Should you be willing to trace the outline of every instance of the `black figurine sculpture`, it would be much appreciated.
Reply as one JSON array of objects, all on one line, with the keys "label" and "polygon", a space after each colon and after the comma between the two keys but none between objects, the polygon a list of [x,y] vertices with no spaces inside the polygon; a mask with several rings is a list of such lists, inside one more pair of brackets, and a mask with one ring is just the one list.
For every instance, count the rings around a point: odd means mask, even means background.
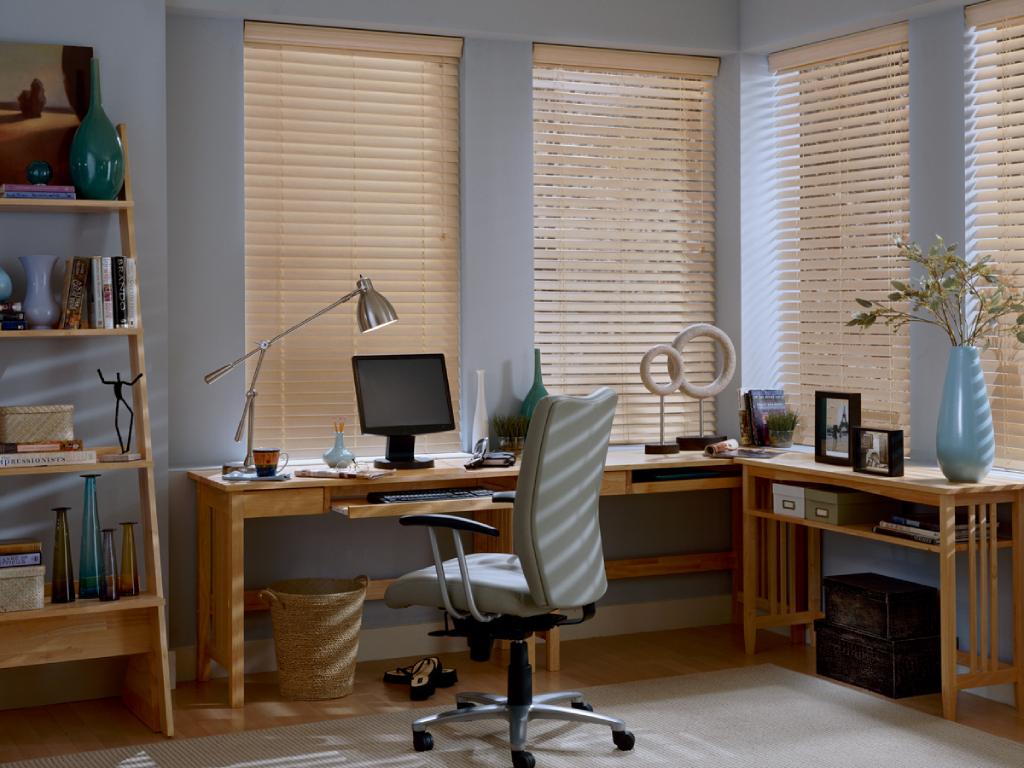
[{"label": "black figurine sculpture", "polygon": [[[139,373],[135,378],[130,381],[123,380],[119,371],[114,381],[109,381],[105,379],[100,369],[96,369],[100,379],[104,384],[113,386],[116,400],[115,419],[115,428],[122,454],[126,454],[130,451],[131,445],[134,421],[134,411],[124,396],[123,391],[125,386],[132,387],[141,379],[143,374]],[[119,424],[122,403],[130,416],[126,442],[122,437],[122,433]]]}]

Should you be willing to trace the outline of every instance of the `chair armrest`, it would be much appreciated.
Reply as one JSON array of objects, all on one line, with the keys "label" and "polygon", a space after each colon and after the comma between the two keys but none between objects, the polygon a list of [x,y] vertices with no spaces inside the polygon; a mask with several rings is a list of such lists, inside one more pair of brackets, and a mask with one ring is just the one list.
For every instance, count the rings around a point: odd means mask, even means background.
[{"label": "chair armrest", "polygon": [[497,492],[494,492],[492,496],[492,502],[497,503],[512,503],[515,501],[516,491],[501,491]]},{"label": "chair armrest", "polygon": [[499,533],[497,528],[474,520],[452,515],[432,513],[431,514],[406,515],[399,518],[400,525],[407,526],[419,526],[447,528],[457,531],[462,531],[498,537]]}]

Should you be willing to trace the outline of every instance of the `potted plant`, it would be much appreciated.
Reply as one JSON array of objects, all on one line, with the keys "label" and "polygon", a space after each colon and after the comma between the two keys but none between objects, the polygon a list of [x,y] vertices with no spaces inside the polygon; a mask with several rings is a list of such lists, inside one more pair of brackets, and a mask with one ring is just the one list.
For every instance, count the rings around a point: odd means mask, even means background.
[{"label": "potted plant", "polygon": [[507,416],[496,416],[492,418],[492,426],[495,433],[498,437],[499,445],[499,450],[510,451],[518,456],[522,450],[529,423],[529,418],[522,415],[511,415]]},{"label": "potted plant", "polygon": [[787,410],[780,412],[769,413],[766,418],[770,445],[774,447],[787,448],[792,446],[793,434],[800,418],[795,411]]},{"label": "potted plant", "polygon": [[919,266],[922,275],[908,282],[892,281],[892,290],[883,302],[857,298],[858,304],[866,310],[855,315],[846,325],[868,329],[880,320],[896,331],[913,321],[937,326],[945,333],[952,347],[948,361],[939,413],[936,443],[937,458],[945,476],[953,482],[977,482],[987,474],[994,462],[995,438],[987,390],[981,366],[979,349],[999,335],[1014,335],[1018,341],[1024,342],[1024,298],[997,275],[988,256],[969,262],[956,253],[956,244],[948,246],[939,237],[924,255],[917,245],[897,238],[896,243],[900,256]]}]

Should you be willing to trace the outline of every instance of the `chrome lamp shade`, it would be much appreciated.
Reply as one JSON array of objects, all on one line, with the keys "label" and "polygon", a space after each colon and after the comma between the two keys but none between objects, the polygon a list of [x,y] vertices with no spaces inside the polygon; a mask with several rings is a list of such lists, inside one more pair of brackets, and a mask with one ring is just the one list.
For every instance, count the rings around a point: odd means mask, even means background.
[{"label": "chrome lamp shade", "polygon": [[359,293],[357,309],[357,322],[361,332],[365,333],[396,322],[398,317],[391,303],[382,295],[374,289],[370,280],[361,276],[357,282]]}]

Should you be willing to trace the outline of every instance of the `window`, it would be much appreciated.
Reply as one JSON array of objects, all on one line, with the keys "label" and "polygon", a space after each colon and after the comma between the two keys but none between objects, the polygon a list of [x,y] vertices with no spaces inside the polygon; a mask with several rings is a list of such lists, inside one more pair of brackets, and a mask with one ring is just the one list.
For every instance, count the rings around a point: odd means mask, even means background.
[{"label": "window", "polygon": [[[534,48],[534,209],[535,341],[542,354],[545,382],[552,391],[580,395],[602,384],[616,388],[620,397],[611,441],[634,444],[658,439],[659,403],[641,384],[638,371],[641,358],[652,345],[671,342],[689,324],[714,321],[714,78],[718,70],[718,59],[537,44]],[[666,399],[666,422],[674,434],[697,431],[697,402],[676,394]],[[714,349],[710,343],[690,344],[685,353],[686,372],[691,381],[708,381],[715,377]],[[714,403],[705,408],[706,429],[714,429]]]},{"label": "window", "polygon": [[[459,387],[459,183],[458,66],[462,43],[460,39],[249,22],[245,25],[245,280],[247,344],[251,347],[351,291],[362,273],[394,304],[400,322],[361,336],[355,324],[355,303],[345,304],[274,346],[261,371],[255,433],[258,441],[278,443],[295,458],[318,457],[329,445],[333,420],[346,421],[350,447],[361,453],[382,453],[384,438],[359,435],[350,357],[355,354],[441,352],[446,356],[452,394],[457,407]],[[459,449],[458,430],[420,439],[417,446],[433,452]]]},{"label": "window", "polygon": [[[970,6],[966,9],[967,24],[971,29],[971,64],[967,126],[968,159],[967,178],[967,238],[970,257],[990,257],[1000,273],[1018,289],[1024,288],[1024,112],[1021,107],[1024,91],[1020,80],[1024,67],[1024,2],[1003,0]],[[983,365],[989,387],[996,435],[996,464],[1006,467],[1024,470],[1024,355],[1014,337],[991,337],[989,349],[983,353]]]},{"label": "window", "polygon": [[909,336],[906,330],[894,334],[883,325],[867,330],[845,326],[858,309],[855,298],[884,299],[893,280],[907,280],[910,269],[897,260],[893,237],[909,235],[909,65],[906,23],[776,53],[768,59],[774,74],[773,112],[776,127],[778,279],[781,342],[781,382],[790,404],[801,416],[797,442],[813,443],[814,390],[859,392],[862,396],[862,421],[868,425],[903,429],[909,449]]}]

